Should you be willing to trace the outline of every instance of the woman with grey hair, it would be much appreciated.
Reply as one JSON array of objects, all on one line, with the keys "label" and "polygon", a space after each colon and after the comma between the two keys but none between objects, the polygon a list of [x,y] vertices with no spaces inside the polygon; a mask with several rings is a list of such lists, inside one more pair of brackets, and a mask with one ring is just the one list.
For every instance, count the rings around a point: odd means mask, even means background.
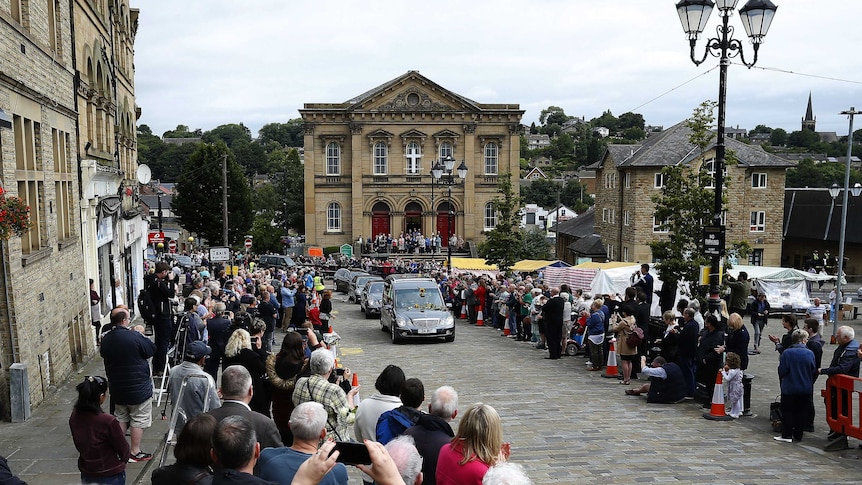
[{"label": "woman with grey hair", "polygon": [[533,485],[533,483],[527,475],[523,467],[517,464],[509,462],[502,462],[490,468],[486,473],[482,480],[482,485]]},{"label": "woman with grey hair", "polygon": [[349,426],[355,422],[354,405],[354,398],[360,386],[353,387],[346,395],[342,387],[328,381],[335,367],[334,355],[326,348],[313,351],[309,362],[311,376],[298,379],[293,396],[293,402],[297,406],[304,402],[313,401],[320,403],[327,410],[326,438],[341,441],[349,440]]}]

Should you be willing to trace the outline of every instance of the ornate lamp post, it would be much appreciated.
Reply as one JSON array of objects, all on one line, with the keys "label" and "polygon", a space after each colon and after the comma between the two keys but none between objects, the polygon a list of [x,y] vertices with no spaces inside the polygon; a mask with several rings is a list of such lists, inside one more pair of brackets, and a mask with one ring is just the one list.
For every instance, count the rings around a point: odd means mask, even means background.
[{"label": "ornate lamp post", "polygon": [[[437,185],[442,185],[447,187],[448,201],[448,217],[447,221],[448,229],[448,233],[446,238],[447,246],[447,263],[448,267],[447,271],[450,277],[452,269],[452,249],[451,238],[454,232],[454,220],[455,212],[452,203],[452,186],[457,184],[456,174],[462,180],[466,179],[468,169],[464,161],[455,169],[455,161],[451,156],[447,156],[441,161],[436,162],[431,171],[432,175],[432,200],[433,198],[433,188]],[[436,211],[436,207],[431,209]]]},{"label": "ornate lamp post", "polygon": [[[676,4],[682,26],[690,43],[692,62],[696,65],[703,63],[708,55],[720,58],[720,70],[714,183],[715,190],[713,224],[713,229],[717,232],[721,232],[722,199],[725,159],[725,123],[727,70],[731,58],[739,56],[743,64],[750,68],[757,62],[758,49],[770,26],[777,8],[770,0],[749,0],[739,11],[744,28],[753,45],[754,57],[750,63],[745,60],[742,43],[732,37],[734,29],[728,22],[739,0],[682,0]],[[719,266],[724,250],[723,244],[712,257],[709,294],[709,310],[716,313],[720,311],[719,286]],[[717,3],[721,24],[716,27],[716,37],[707,40],[703,56],[698,60],[695,54],[696,43],[705,27],[712,10]]]},{"label": "ornate lamp post", "polygon": [[[843,187],[843,201],[839,241],[839,247],[838,266],[836,278],[836,297],[835,306],[832,310],[833,329],[831,339],[832,344],[836,344],[837,328],[837,316],[843,305],[842,283],[844,271],[844,260],[845,238],[848,206],[849,202],[848,197],[852,192],[853,197],[858,197],[862,192],[862,185],[856,183],[854,187],[850,188],[849,184],[850,178],[850,166],[852,153],[853,137],[853,119],[855,115],[861,114],[852,107],[847,111],[843,111],[839,114],[849,115],[848,147],[845,168],[845,175]],[[842,190],[837,184],[833,184],[829,189],[829,193],[834,201]]]}]

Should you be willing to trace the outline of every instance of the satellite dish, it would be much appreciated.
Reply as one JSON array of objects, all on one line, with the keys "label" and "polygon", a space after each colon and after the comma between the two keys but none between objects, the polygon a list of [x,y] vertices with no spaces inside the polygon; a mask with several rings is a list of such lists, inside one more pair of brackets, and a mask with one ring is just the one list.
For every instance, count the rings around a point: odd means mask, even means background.
[{"label": "satellite dish", "polygon": [[147,184],[150,182],[152,174],[151,173],[151,169],[145,164],[140,164],[137,169],[136,174],[137,179],[140,184]]}]

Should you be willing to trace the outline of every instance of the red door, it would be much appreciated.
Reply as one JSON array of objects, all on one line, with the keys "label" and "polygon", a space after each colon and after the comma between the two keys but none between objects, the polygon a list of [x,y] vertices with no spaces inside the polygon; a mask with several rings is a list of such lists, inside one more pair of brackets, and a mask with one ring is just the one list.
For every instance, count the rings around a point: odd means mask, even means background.
[{"label": "red door", "polygon": [[[454,230],[454,216],[447,211],[442,210],[437,212],[437,230],[441,236],[441,243],[443,247],[448,246],[450,235],[450,231]],[[450,223],[450,218],[452,219]]]},{"label": "red door", "polygon": [[372,237],[375,237],[379,234],[390,234],[390,216],[389,212],[374,212],[372,215]]}]

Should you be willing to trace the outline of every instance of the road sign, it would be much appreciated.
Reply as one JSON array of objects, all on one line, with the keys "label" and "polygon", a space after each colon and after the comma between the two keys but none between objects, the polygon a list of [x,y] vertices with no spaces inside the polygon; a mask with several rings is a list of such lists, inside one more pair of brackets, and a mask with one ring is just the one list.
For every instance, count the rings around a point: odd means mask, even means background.
[{"label": "road sign", "polygon": [[163,232],[153,231],[148,233],[148,244],[155,244],[162,243],[166,240]]},{"label": "road sign", "polygon": [[175,240],[171,240],[168,245],[170,252],[176,252],[177,246],[177,244]]},{"label": "road sign", "polygon": [[349,244],[344,244],[340,246],[340,253],[348,257],[349,258],[353,256],[353,247]]},{"label": "road sign", "polygon": [[244,245],[246,249],[251,249],[253,242],[251,238],[246,238],[244,242]]},{"label": "road sign", "polygon": [[209,260],[212,262],[225,262],[230,260],[230,249],[226,247],[214,247],[210,249],[209,253],[210,255]]},{"label": "road sign", "polygon": [[724,226],[704,226],[703,237],[702,251],[705,256],[722,256],[725,249],[725,230]]}]

